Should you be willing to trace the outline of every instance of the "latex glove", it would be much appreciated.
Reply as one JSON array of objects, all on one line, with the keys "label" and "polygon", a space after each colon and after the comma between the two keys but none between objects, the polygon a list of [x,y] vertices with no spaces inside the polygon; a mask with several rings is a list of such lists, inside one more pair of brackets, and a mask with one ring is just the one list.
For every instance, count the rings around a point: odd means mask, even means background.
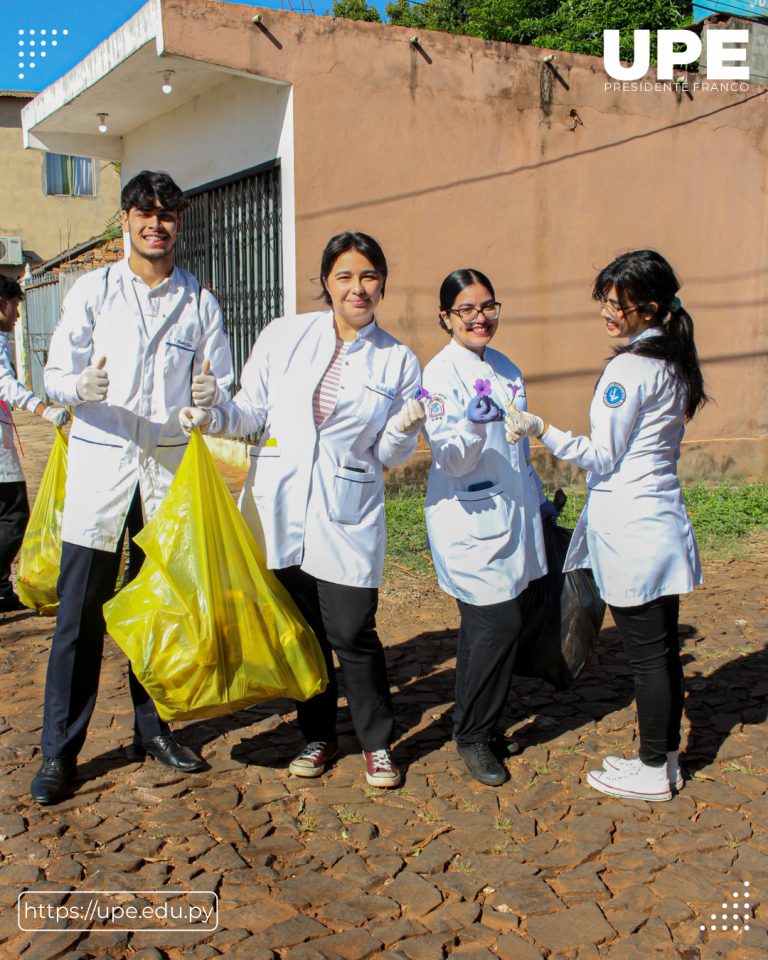
[{"label": "latex glove", "polygon": [[476,396],[469,404],[466,409],[465,414],[466,418],[471,422],[477,424],[484,424],[501,421],[505,419],[505,414],[495,401],[488,396]]},{"label": "latex glove", "polygon": [[193,403],[198,407],[205,408],[211,406],[217,394],[218,386],[216,378],[210,373],[211,367],[210,361],[206,358],[203,362],[201,374],[193,377],[191,387],[191,392]]},{"label": "latex glove", "polygon": [[61,407],[47,407],[43,412],[42,416],[43,418],[57,427],[62,427],[69,421],[70,416],[67,410]]},{"label": "latex glove", "polygon": [[548,498],[540,504],[540,510],[542,521],[542,523],[550,523],[554,526],[556,526],[560,513],[552,502]]},{"label": "latex glove", "polygon": [[397,422],[397,428],[404,433],[411,433],[420,430],[426,421],[426,412],[421,401],[414,399],[408,399],[400,411]]},{"label": "latex glove", "polygon": [[84,401],[101,402],[106,400],[109,383],[108,375],[103,369],[107,359],[102,356],[97,362],[95,366],[88,366],[79,376],[76,385],[76,391],[79,398]]},{"label": "latex glove", "polygon": [[183,407],[179,413],[179,422],[183,432],[186,436],[190,436],[193,430],[200,428],[202,434],[207,433],[211,425],[212,415],[210,409],[202,409],[198,407]]},{"label": "latex glove", "polygon": [[511,402],[507,407],[508,414],[505,421],[507,441],[513,446],[527,437],[539,438],[544,430],[544,423],[541,418],[525,411],[518,410]]}]

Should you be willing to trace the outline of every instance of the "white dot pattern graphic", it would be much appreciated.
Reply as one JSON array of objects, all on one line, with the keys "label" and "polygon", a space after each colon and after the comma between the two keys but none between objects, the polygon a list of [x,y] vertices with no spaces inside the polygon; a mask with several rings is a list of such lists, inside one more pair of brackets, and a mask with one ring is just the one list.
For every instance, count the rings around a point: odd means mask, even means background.
[{"label": "white dot pattern graphic", "polygon": [[[750,914],[746,912],[742,914],[735,913],[731,916],[734,921],[738,921],[743,918],[744,924],[741,928],[738,922],[731,927],[735,931],[742,929],[748,932],[750,928],[748,922],[751,919]],[[750,885],[750,881],[744,881],[743,883],[745,890],[741,895],[744,899],[743,909],[746,911],[750,909],[751,904],[749,902],[750,893],[747,889]],[[741,909],[738,901],[740,896],[739,892],[733,891],[733,898],[732,909],[737,910]],[[710,931],[715,931],[718,929],[717,922],[710,925]],[[721,916],[722,921],[728,921],[728,915],[724,912]],[[717,921],[717,915],[713,912],[709,917],[713,921]],[[728,924],[722,924],[721,928],[724,932],[728,930]],[[705,931],[707,928],[705,924],[700,924],[699,930]],[[722,903],[722,909],[727,910],[729,905],[726,903]]]},{"label": "white dot pattern graphic", "polygon": [[[36,51],[31,49],[29,50],[19,49],[19,55],[18,70],[23,71],[26,67],[35,68],[36,64],[33,59],[38,55],[41,57],[46,57],[48,51],[42,50]],[[41,36],[46,36],[49,32],[45,29],[31,29],[27,31],[23,29],[19,29],[18,33],[20,37],[28,36],[33,38],[37,33]],[[43,40],[36,41],[32,38],[27,41],[21,38],[18,42],[19,48],[24,48],[26,44],[33,48],[38,42],[41,47],[45,47],[49,41]],[[53,36],[57,36],[60,30],[56,29],[51,29],[49,33]],[[58,45],[57,40],[51,40],[50,45],[54,47]],[[23,80],[25,76],[23,72],[18,73],[18,79]],[[69,31],[66,29],[61,30],[62,35],[67,36]],[[28,58],[29,62],[25,64],[25,58]]]}]

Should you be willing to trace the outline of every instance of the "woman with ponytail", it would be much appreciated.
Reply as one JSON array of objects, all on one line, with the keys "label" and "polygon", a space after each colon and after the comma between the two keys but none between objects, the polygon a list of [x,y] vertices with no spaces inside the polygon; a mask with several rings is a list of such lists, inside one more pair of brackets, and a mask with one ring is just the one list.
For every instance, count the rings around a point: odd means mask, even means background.
[{"label": "woman with ponytail", "polygon": [[680,285],[670,264],[656,251],[644,250],[622,254],[600,272],[593,287],[593,298],[601,304],[609,338],[629,340],[615,350],[597,385],[590,411],[591,436],[573,437],[534,415],[510,408],[507,423],[518,441],[536,436],[559,458],[587,470],[588,500],[573,536],[564,569],[591,566],[603,598],[609,605],[634,673],[640,744],[636,759],[606,757],[601,770],[588,773],[587,783],[605,794],[655,801],[668,800],[682,785],[678,756],[684,697],[684,680],[678,645],[679,596],[703,582],[694,532],[684,506],[676,468],[685,425],[708,400],[694,340],[693,322],[677,295]]}]

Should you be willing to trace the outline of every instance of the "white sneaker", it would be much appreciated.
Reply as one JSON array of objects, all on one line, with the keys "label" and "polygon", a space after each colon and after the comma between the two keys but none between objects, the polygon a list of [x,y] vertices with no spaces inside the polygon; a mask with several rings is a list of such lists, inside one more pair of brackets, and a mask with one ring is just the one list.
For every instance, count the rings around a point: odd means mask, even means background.
[{"label": "white sneaker", "polygon": [[667,764],[657,768],[648,766],[638,760],[637,765],[628,769],[605,771],[606,770],[590,771],[587,777],[587,784],[600,792],[612,796],[629,799],[639,799],[655,802],[672,800],[672,794],[667,774]]},{"label": "white sneaker", "polygon": [[[633,759],[627,759],[615,756],[609,756],[603,759],[602,766],[605,771],[632,770],[638,770],[642,763],[635,752]],[[667,753],[667,763],[668,775],[671,789],[678,792],[682,789],[684,782],[681,770],[678,761],[678,751]]]}]

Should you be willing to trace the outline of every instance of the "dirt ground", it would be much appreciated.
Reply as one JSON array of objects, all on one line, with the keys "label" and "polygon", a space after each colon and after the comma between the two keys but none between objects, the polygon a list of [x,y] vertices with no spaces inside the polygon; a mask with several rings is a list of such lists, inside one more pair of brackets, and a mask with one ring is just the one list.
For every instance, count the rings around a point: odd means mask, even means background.
[{"label": "dirt ground", "polygon": [[[151,960],[228,956],[250,960],[367,960],[438,960],[448,953],[467,960],[535,960],[543,956],[752,960],[768,954],[768,787],[766,559],[759,543],[748,561],[707,563],[704,586],[682,601],[681,636],[687,681],[683,764],[687,775],[684,789],[669,803],[612,800],[587,788],[584,776],[609,753],[631,756],[638,743],[631,675],[614,626],[607,620],[592,664],[570,691],[558,694],[541,681],[518,678],[509,697],[502,732],[520,748],[507,759],[510,778],[501,789],[483,788],[466,774],[450,740],[458,618],[455,604],[427,579],[399,575],[387,580],[381,592],[379,622],[397,715],[396,759],[407,769],[404,789],[388,794],[366,789],[362,762],[344,699],[340,709],[341,757],[318,782],[291,778],[286,766],[302,743],[291,701],[273,701],[222,719],[177,725],[179,739],[201,751],[211,769],[187,777],[128,755],[133,723],[124,656],[110,640],[106,646],[99,699],[71,793],[54,807],[40,808],[29,798],[29,783],[38,765],[46,662],[54,621],[23,612],[0,619],[0,673],[6,677],[0,731],[0,957],[54,960],[107,956]],[[151,902],[149,891],[218,893],[219,928],[185,931],[83,927],[73,919],[46,921],[47,932],[21,932],[16,898],[26,889],[62,904],[72,891],[118,891],[121,904]],[[37,490],[53,429],[28,415],[19,421],[30,493]],[[241,472],[221,467],[231,491],[243,483]]]}]

